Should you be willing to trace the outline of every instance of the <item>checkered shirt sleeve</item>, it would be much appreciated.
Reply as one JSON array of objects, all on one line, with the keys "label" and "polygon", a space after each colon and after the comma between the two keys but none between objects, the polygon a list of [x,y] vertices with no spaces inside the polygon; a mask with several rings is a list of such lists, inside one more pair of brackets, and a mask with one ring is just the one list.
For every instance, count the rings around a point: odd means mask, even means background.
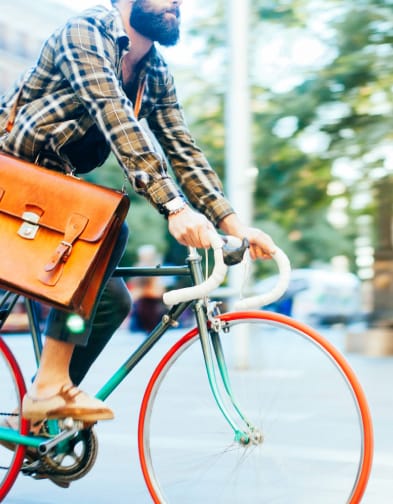
[{"label": "checkered shirt sleeve", "polygon": [[[0,148],[20,157],[34,161],[42,151],[52,151],[62,158],[62,146],[82,138],[92,124],[97,124],[135,190],[157,207],[184,193],[193,205],[215,223],[233,211],[223,194],[219,179],[195,144],[187,128],[177,99],[172,77],[163,59],[154,48],[141,73],[147,84],[142,103],[141,116],[144,116],[163,149],[164,156],[143,128],[134,113],[133,104],[122,88],[121,77],[122,57],[128,49],[128,39],[125,33],[117,10],[97,7],[73,18],[50,37],[44,45],[37,63],[24,77],[22,93],[14,126],[10,133],[1,135],[8,113],[21,83],[7,96],[0,98]],[[176,183],[168,174],[166,159],[170,162],[176,177]]]}]

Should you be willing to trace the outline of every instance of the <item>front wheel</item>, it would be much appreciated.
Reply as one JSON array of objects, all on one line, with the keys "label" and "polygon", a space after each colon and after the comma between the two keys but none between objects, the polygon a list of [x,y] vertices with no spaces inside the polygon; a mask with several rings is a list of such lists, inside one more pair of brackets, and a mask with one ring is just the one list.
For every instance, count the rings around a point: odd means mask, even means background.
[{"label": "front wheel", "polygon": [[[268,312],[241,312],[222,315],[221,337],[234,393],[242,411],[254,426],[252,442],[246,443],[239,442],[218,408],[209,387],[197,329],[190,331],[169,350],[158,365],[147,387],[141,407],[138,436],[140,460],[144,477],[154,502],[174,504],[217,503],[233,504],[278,503],[324,504],[359,503],[365,490],[371,469],[373,449],[372,423],[364,393],[351,368],[334,346],[312,329],[285,316]],[[248,363],[238,362],[241,354],[248,356]]]},{"label": "front wheel", "polygon": [[[27,435],[29,428],[29,423],[19,416],[19,412],[21,409],[21,402],[26,390],[25,383],[21,372],[17,362],[14,356],[4,340],[0,336],[0,427],[17,427],[19,433]],[[25,447],[20,445],[13,451],[12,446],[0,440],[0,502],[3,500],[10,490],[18,475],[24,459]]]}]

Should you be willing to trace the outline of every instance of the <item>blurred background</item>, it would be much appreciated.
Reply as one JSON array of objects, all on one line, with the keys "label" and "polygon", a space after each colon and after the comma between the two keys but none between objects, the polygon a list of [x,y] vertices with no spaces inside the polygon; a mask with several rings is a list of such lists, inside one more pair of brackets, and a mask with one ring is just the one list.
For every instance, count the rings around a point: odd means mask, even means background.
[{"label": "blurred background", "polygon": [[[163,49],[177,80],[177,87],[190,128],[213,166],[222,177],[231,200],[244,217],[267,231],[288,255],[296,272],[288,298],[272,308],[306,318],[347,322],[363,319],[371,326],[389,332],[393,322],[393,260],[392,237],[393,159],[392,127],[393,89],[393,0],[283,0],[223,1],[199,2],[188,0],[182,4],[183,34],[178,47]],[[98,3],[109,6],[110,1],[2,0],[0,23],[0,93],[5,92],[17,76],[35,61],[44,38],[74,12]],[[137,249],[146,244],[154,245],[165,262],[176,263],[183,260],[184,251],[171,241],[161,217],[141,198],[130,192],[132,204],[130,217],[131,238],[124,262],[137,262]],[[116,162],[111,159],[90,177],[95,181],[119,188],[124,181]],[[254,275],[261,289],[275,271],[271,263],[256,266]]]},{"label": "blurred background", "polygon": [[[393,257],[392,239],[393,161],[393,0],[226,0],[185,0],[182,6],[183,30],[179,46],[163,50],[176,79],[178,92],[191,130],[213,166],[223,179],[227,194],[244,219],[264,229],[290,257],[293,273],[287,294],[269,309],[292,315],[317,327],[345,353],[366,390],[374,418],[376,454],[372,481],[365,502],[392,503],[393,436],[392,431],[393,413],[390,382],[393,371]],[[0,0],[0,94],[4,93],[22,71],[34,63],[44,39],[75,12],[98,3],[109,6],[110,1],[78,0]],[[176,264],[184,261],[184,250],[171,240],[162,217],[130,190],[131,204],[129,219],[131,235],[124,263],[139,264],[150,262],[142,252],[153,252],[154,261]],[[167,285],[145,285],[130,284],[136,305],[152,316],[151,302]],[[123,176],[115,160],[110,159],[90,177],[93,181],[118,188],[123,186]],[[255,290],[264,291],[275,281],[276,267],[270,260],[253,268]],[[141,318],[127,321],[127,340],[138,329],[144,329]],[[243,273],[238,270],[229,279],[227,293],[242,282]],[[26,323],[25,313],[15,314],[13,330],[20,330]],[[227,301],[224,287],[217,295]],[[148,290],[149,303],[140,302]],[[161,311],[157,302],[153,310]]]}]

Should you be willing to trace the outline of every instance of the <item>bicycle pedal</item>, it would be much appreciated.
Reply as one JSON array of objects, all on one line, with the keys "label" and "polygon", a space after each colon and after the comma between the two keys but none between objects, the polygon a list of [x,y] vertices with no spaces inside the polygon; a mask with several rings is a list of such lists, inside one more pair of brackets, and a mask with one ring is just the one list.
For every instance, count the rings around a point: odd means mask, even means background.
[{"label": "bicycle pedal", "polygon": [[70,430],[75,429],[79,427],[79,422],[70,417],[66,417],[68,418],[60,419],[59,420],[59,426],[61,430]]},{"label": "bicycle pedal", "polygon": [[83,430],[91,427],[97,422],[85,422],[80,420],[76,420],[71,417],[65,417],[67,418],[60,419],[59,418],[58,423],[60,430],[64,431],[75,430]]},{"label": "bicycle pedal", "polygon": [[40,460],[37,460],[30,464],[24,464],[21,469],[21,473],[36,480],[40,480],[47,479],[54,483],[56,485],[62,488],[67,488],[70,486],[70,482],[62,480],[63,479],[59,478],[54,474],[49,474],[46,467],[42,464]]},{"label": "bicycle pedal", "polygon": [[38,457],[35,461],[24,462],[21,468],[21,472],[25,475],[32,476],[37,473],[41,468],[42,470],[42,463],[41,461]]}]

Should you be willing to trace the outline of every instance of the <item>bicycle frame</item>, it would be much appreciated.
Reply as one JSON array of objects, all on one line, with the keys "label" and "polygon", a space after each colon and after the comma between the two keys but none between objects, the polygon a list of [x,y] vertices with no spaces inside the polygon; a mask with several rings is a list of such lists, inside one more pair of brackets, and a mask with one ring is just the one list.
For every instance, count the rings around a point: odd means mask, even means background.
[{"label": "bicycle frame", "polygon": [[[118,387],[134,368],[170,328],[177,325],[179,317],[192,304],[199,332],[209,383],[215,400],[224,417],[234,431],[236,440],[246,444],[250,439],[250,435],[241,429],[224,403],[218,384],[215,368],[216,361],[224,388],[236,412],[252,432],[253,428],[241,412],[233,395],[228,372],[217,331],[214,325],[215,320],[208,312],[208,300],[198,300],[179,303],[168,310],[161,320],[148,336],[107,381],[96,394],[97,399],[105,400]],[[182,266],[130,267],[118,267],[112,276],[122,277],[183,276],[190,278],[193,285],[201,283],[204,279],[202,271],[201,258],[196,249],[189,247],[186,264]],[[16,432],[4,427],[0,427],[0,439],[37,448],[42,454],[46,453],[60,442],[66,440],[75,434],[79,429],[75,428],[61,432],[55,424],[51,429],[56,436],[51,439],[21,435]],[[42,348],[42,336],[38,320],[36,302],[26,298],[25,302],[29,320],[34,353],[38,364]],[[15,296],[10,304],[7,314],[11,311],[17,300],[18,295],[11,295]]]},{"label": "bicycle frame", "polygon": [[[140,409],[138,429],[138,444],[141,466],[147,487],[155,503],[167,502],[164,489],[173,482],[172,474],[166,474],[167,462],[160,458],[162,433],[175,445],[184,434],[190,435],[189,427],[200,429],[190,438],[202,440],[189,446],[190,452],[197,457],[185,465],[182,450],[174,454],[177,465],[176,473],[184,471],[181,480],[188,484],[193,475],[194,489],[205,488],[200,483],[205,477],[210,490],[210,471],[206,471],[206,456],[213,456],[217,473],[217,496],[221,498],[223,490],[233,478],[236,492],[227,494],[244,500],[243,488],[237,488],[237,478],[231,476],[247,461],[247,472],[238,476],[252,492],[254,502],[265,490],[267,481],[254,471],[254,464],[262,470],[262,477],[270,473],[273,448],[278,447],[278,455],[281,462],[280,439],[274,429],[266,432],[267,450],[261,449],[265,439],[265,413],[262,419],[259,414],[271,401],[265,399],[265,394],[271,388],[276,401],[276,386],[270,387],[272,378],[252,373],[255,387],[236,373],[230,375],[223,351],[226,337],[230,346],[252,322],[256,324],[256,335],[263,337],[264,349],[269,344],[271,333],[257,328],[283,328],[283,335],[273,357],[282,354],[282,344],[297,336],[318,351],[322,361],[333,366],[329,370],[339,374],[345,385],[341,398],[348,402],[350,417],[360,424],[348,444],[350,452],[356,454],[352,464],[354,483],[348,489],[348,504],[358,504],[365,490],[371,470],[373,447],[372,423],[366,399],[354,373],[335,347],[310,328],[285,316],[261,311],[245,311],[244,302],[237,311],[220,314],[216,302],[204,295],[207,290],[200,257],[195,249],[190,248],[185,265],[172,267],[158,266],[151,268],[118,268],[113,275],[122,277],[175,276],[186,276],[196,287],[165,294],[164,300],[172,306],[148,336],[96,393],[96,397],[104,400],[112,393],[159,340],[169,328],[176,326],[182,313],[191,306],[195,314],[196,326],[187,331],[165,352],[147,384]],[[15,407],[27,390],[17,361],[6,343],[0,339],[2,355],[18,398],[10,400],[2,416],[19,416],[19,428],[0,427],[0,440],[19,445],[11,462],[1,468],[8,471],[2,485],[2,497],[8,493],[20,471],[34,477],[42,475],[62,485],[83,477],[93,467],[97,447],[95,433],[80,421],[71,419],[47,420],[42,438],[27,434],[29,423],[21,417]],[[213,399],[220,413],[212,415],[208,404],[207,413],[212,422],[195,422],[192,408],[184,408],[177,399],[172,403],[173,384],[182,386],[186,392],[189,387],[183,381],[182,356],[197,339],[200,340],[207,376]],[[38,363],[41,355],[41,334],[36,301],[26,300],[26,305],[35,355]],[[0,299],[0,330],[17,301],[18,295],[8,292]],[[299,438],[295,436],[293,447],[286,459],[294,485],[290,493],[298,489],[297,464],[293,449],[299,451]],[[314,425],[319,426],[312,413],[304,417],[302,408],[299,423],[307,419],[309,428],[304,431],[303,440],[308,448],[310,431],[315,438]],[[198,410],[206,401],[206,389],[200,386],[188,397]],[[236,388],[236,395],[242,397],[254,424],[247,419],[233,394],[231,380]],[[329,454],[330,438],[325,436],[325,428],[332,429],[329,414],[317,438],[326,440]],[[283,440],[291,443],[293,431],[286,432],[288,421],[284,414],[282,425]],[[301,382],[314,398],[315,388],[307,372]],[[25,446],[34,447],[40,455],[31,462],[25,455]],[[332,436],[337,450],[341,449],[343,439],[332,430]],[[173,428],[168,431],[165,423],[172,420],[167,415],[165,408],[172,414],[176,409]],[[84,459],[78,460],[72,450],[80,442]],[[275,420],[286,400],[289,394],[283,394],[280,405],[271,418]],[[277,478],[272,477],[269,488],[276,496]],[[229,463],[217,464],[217,455],[228,455],[225,459]],[[196,378],[192,370],[186,372],[188,380]],[[305,459],[318,460],[312,450]],[[52,467],[54,472],[46,476],[46,464]],[[303,480],[305,491],[309,480],[307,471]],[[295,356],[295,367],[288,366],[298,374],[298,363]],[[228,445],[231,428],[236,437]],[[328,404],[328,410],[321,409],[323,417],[333,408]],[[157,478],[156,461],[163,472]],[[250,468],[254,477],[248,485],[248,475]],[[327,483],[325,490],[330,496],[332,486]],[[271,363],[275,370],[277,363],[274,357]],[[158,431],[151,437],[151,426]],[[214,250],[217,265],[221,260]],[[229,347],[228,362],[233,355]],[[69,459],[70,463],[63,466],[62,461]],[[164,394],[169,401],[158,399]],[[353,448],[360,440],[360,449]],[[346,465],[350,461],[345,458],[341,461]],[[313,364],[307,370],[314,372]],[[335,478],[335,469],[329,474]],[[282,379],[290,386],[285,375]],[[222,283],[224,274],[218,276]],[[283,367],[287,365],[284,354]],[[301,391],[300,400],[305,400]],[[329,455],[326,460],[334,460]]]}]

